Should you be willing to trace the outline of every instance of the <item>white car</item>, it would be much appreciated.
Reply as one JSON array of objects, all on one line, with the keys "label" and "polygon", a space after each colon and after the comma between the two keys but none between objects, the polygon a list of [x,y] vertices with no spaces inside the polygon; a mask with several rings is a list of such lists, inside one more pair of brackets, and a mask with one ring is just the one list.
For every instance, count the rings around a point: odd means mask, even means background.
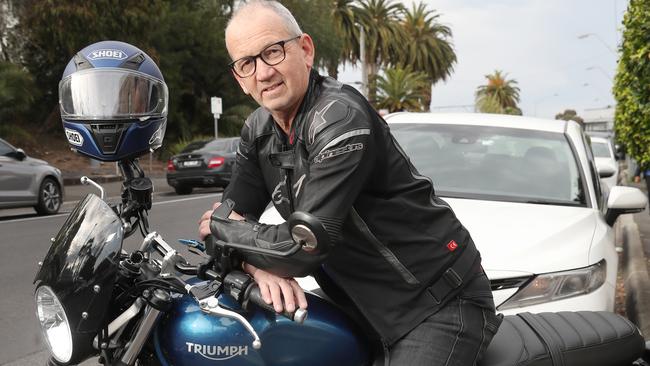
[{"label": "white car", "polygon": [[572,121],[548,120],[493,114],[454,114],[396,113],[386,117],[392,132],[420,173],[432,179],[436,193],[448,202],[469,231],[482,255],[484,267],[491,281],[497,311],[508,314],[526,311],[535,312],[569,310],[614,310],[615,288],[618,263],[612,226],[619,214],[642,211],[647,203],[643,193],[632,187],[613,186],[605,199],[591,150],[579,125]]},{"label": "white car", "polygon": [[[431,178],[437,195],[446,200],[472,236],[483,258],[483,266],[491,281],[494,298],[499,312],[509,314],[525,311],[536,312],[570,310],[614,310],[615,288],[618,263],[612,226],[619,214],[644,210],[646,203],[645,197],[638,189],[618,186],[612,188],[605,203],[591,152],[580,126],[573,121],[545,120],[515,116],[474,114],[396,113],[385,117],[395,138],[405,150],[420,173]],[[262,220],[276,224],[282,220],[274,210],[267,210]],[[305,289],[312,289],[315,285],[311,280],[299,280]]]},{"label": "white car", "polygon": [[619,167],[611,141],[607,138],[601,137],[595,137],[591,136],[591,147],[595,160],[596,167],[602,181],[610,189],[614,186],[618,185],[619,173]]}]

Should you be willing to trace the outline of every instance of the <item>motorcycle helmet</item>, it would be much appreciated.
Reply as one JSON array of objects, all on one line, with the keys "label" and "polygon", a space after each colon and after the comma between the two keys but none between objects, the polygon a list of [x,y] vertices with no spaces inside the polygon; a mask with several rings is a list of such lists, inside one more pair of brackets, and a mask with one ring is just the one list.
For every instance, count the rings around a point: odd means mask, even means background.
[{"label": "motorcycle helmet", "polygon": [[126,43],[117,41],[102,41],[88,46],[77,53],[66,66],[59,84],[59,100],[62,122],[67,139],[72,149],[91,158],[103,161],[116,161],[134,158],[160,147],[165,133],[168,108],[168,90],[160,70],[148,55],[136,47]]}]

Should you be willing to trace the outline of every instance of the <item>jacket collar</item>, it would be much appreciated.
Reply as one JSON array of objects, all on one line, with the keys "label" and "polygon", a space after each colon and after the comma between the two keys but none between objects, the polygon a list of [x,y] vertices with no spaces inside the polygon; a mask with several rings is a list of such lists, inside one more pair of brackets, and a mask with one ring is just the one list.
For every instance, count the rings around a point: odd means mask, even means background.
[{"label": "jacket collar", "polygon": [[[302,126],[304,125],[307,118],[315,101],[320,94],[320,87],[324,78],[324,77],[318,74],[313,68],[310,72],[307,90],[296,115],[292,123],[287,143],[290,145],[295,145],[296,141],[301,136]],[[274,122],[274,128],[279,135],[285,137],[283,132]]]}]

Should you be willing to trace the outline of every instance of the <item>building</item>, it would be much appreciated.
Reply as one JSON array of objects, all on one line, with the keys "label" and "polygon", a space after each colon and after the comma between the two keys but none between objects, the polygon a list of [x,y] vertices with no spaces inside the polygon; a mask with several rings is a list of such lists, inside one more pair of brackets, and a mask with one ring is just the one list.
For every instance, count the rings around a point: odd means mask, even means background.
[{"label": "building", "polygon": [[584,120],[584,125],[585,131],[592,132],[603,132],[613,134],[614,132],[614,123],[615,107],[609,105],[603,108],[599,108],[585,109],[581,116]]}]

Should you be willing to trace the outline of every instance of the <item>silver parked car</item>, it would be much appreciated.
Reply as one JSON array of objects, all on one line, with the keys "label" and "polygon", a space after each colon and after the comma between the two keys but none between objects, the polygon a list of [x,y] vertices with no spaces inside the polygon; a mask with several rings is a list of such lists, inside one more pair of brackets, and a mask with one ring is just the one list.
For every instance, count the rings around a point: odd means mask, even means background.
[{"label": "silver parked car", "polygon": [[39,159],[28,157],[22,149],[16,148],[0,138],[0,208],[34,207],[37,213],[44,215],[57,213],[63,201],[63,182],[60,170]]}]

